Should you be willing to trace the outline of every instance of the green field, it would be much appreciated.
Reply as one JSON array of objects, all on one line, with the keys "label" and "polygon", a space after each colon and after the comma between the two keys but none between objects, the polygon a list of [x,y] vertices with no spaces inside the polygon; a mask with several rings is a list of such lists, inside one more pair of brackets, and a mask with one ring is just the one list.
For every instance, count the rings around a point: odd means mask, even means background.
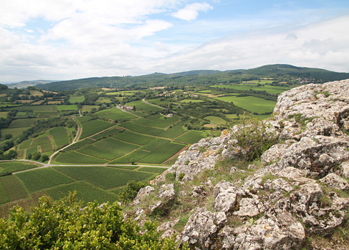
[{"label": "green field", "polygon": [[193,143],[197,143],[198,141],[204,137],[201,132],[191,130],[193,131],[189,131],[183,135],[177,138],[176,140],[179,141],[191,144]]},{"label": "green field", "polygon": [[126,164],[138,162],[141,159],[145,157],[151,153],[148,151],[144,151],[144,150],[140,148],[127,155],[120,158],[115,159],[114,161],[110,162],[110,164]]},{"label": "green field", "polygon": [[218,97],[214,99],[216,99],[227,102],[233,102],[234,104],[235,105],[245,109],[251,112],[255,112],[259,114],[262,113],[268,112],[272,112],[277,102],[273,101],[267,100],[261,98],[250,96],[243,97],[229,96],[224,96],[222,97]]},{"label": "green field", "polygon": [[67,132],[68,131],[64,128],[66,127],[53,127],[49,132],[53,137],[56,144],[58,148],[60,148],[64,146],[69,144],[69,140]]},{"label": "green field", "polygon": [[99,106],[95,105],[83,105],[82,108],[82,110],[80,111],[85,112],[85,111],[89,112],[93,109],[91,108],[96,108],[94,109],[98,110]]},{"label": "green field", "polygon": [[143,101],[133,101],[135,102],[130,102],[126,104],[129,106],[134,106],[136,107],[136,111],[140,111],[148,113],[154,111],[158,111],[163,109],[144,103]]},{"label": "green field", "polygon": [[32,155],[38,152],[37,147],[38,146],[33,146],[35,147],[27,148],[26,151],[26,155],[27,157],[30,153]]},{"label": "green field", "polygon": [[22,149],[29,148],[32,141],[31,137],[30,139],[28,139],[24,141],[19,145],[19,149]]},{"label": "green field", "polygon": [[208,120],[213,124],[219,125],[223,124],[225,124],[228,122],[226,121],[220,117],[214,116],[208,116],[204,118]]},{"label": "green field", "polygon": [[14,137],[18,136],[24,131],[30,128],[31,127],[22,127],[18,128],[7,128],[1,129],[1,137],[2,137],[7,134],[11,134]]},{"label": "green field", "polygon": [[118,133],[121,131],[123,131],[118,128],[114,127],[110,129],[102,132],[91,137],[91,138],[95,140],[99,140],[99,139],[108,137]]},{"label": "green field", "polygon": [[184,123],[185,124],[184,120],[183,122],[180,122],[172,127],[173,128],[170,128],[158,135],[161,137],[172,138],[172,139],[177,137],[181,135],[187,131],[183,128]]},{"label": "green field", "polygon": [[24,170],[38,167],[40,165],[37,165],[33,163],[27,162],[14,161],[11,161],[7,162],[0,162],[0,174],[7,173],[11,173]]},{"label": "green field", "polygon": [[117,164],[121,163],[123,164],[136,162],[140,162],[141,159],[149,155],[165,145],[170,143],[170,141],[168,140],[157,138],[157,139],[146,145],[142,147],[123,157],[117,159],[109,163],[112,164]]},{"label": "green field", "polygon": [[236,115],[238,114],[226,114],[225,116],[229,119],[235,119],[240,118]]},{"label": "green field", "polygon": [[13,201],[21,199],[26,198],[28,195],[22,184],[20,182],[14,175],[8,175],[10,176],[5,176],[0,178],[0,181],[6,193],[9,200],[9,201]]},{"label": "green field", "polygon": [[6,118],[8,113],[9,112],[0,112],[0,118]]},{"label": "green field", "polygon": [[84,102],[85,98],[84,96],[72,96],[69,98],[69,102],[72,103],[79,103]]},{"label": "green field", "polygon": [[84,203],[97,201],[99,203],[103,203],[107,201],[112,202],[113,202],[117,200],[117,195],[99,188],[96,187],[86,182],[81,181],[61,186],[46,190],[46,191],[50,197],[51,196],[54,200],[57,200],[69,195],[69,192],[77,191],[76,199],[86,202]]},{"label": "green field", "polygon": [[140,162],[147,163],[154,163],[159,164],[165,161],[180,151],[185,145],[173,143],[170,143],[160,148],[156,151],[151,154],[140,160]]},{"label": "green field", "polygon": [[68,151],[75,150],[79,148],[81,148],[89,144],[94,142],[94,140],[88,138],[86,139],[85,139],[73,144],[64,150]]},{"label": "green field", "polygon": [[257,117],[263,120],[268,118],[271,116],[269,115],[256,115]]},{"label": "green field", "polygon": [[120,186],[126,185],[128,181],[133,180],[138,181],[143,180],[152,176],[152,174],[148,173],[139,172],[115,168],[101,167],[53,167],[58,171],[78,181],[85,181],[97,187],[105,189],[109,189],[114,188]]},{"label": "green field", "polygon": [[70,110],[77,111],[78,109],[77,105],[57,105],[57,110],[60,111]]},{"label": "green field", "polygon": [[133,114],[140,117],[144,117],[148,116],[148,114],[140,111],[129,111],[129,113]]},{"label": "green field", "polygon": [[95,114],[103,118],[115,120],[119,121],[132,119],[137,117],[129,113],[123,111],[117,108],[112,108],[110,109],[106,109],[96,112]]},{"label": "green field", "polygon": [[97,104],[107,103],[111,103],[111,102],[110,98],[106,97],[100,97],[94,102]]},{"label": "green field", "polygon": [[31,147],[37,146],[40,146],[43,153],[53,151],[51,141],[48,136],[41,136],[36,138],[32,141]]},{"label": "green field", "polygon": [[82,123],[83,130],[80,139],[81,139],[85,138],[110,127],[114,125],[110,123],[105,121],[100,120],[96,119],[98,120],[93,120]]},{"label": "green field", "polygon": [[26,188],[30,193],[49,188],[54,187],[61,184],[65,184],[73,182],[74,180],[56,171],[52,168],[46,168],[42,169],[37,170],[20,173],[16,175],[23,183]]},{"label": "green field", "polygon": [[140,145],[145,145],[155,140],[155,137],[152,137],[141,134],[139,134],[126,130],[122,132],[114,135],[113,136],[113,137],[122,141],[128,142]]},{"label": "green field", "polygon": [[161,129],[145,126],[129,122],[125,122],[125,123],[120,124],[120,126],[126,128],[135,132],[141,133],[143,134],[154,135],[154,136],[158,135],[164,131],[165,130]]},{"label": "green field", "polygon": [[210,87],[221,88],[234,89],[239,90],[248,91],[251,89],[255,91],[265,91],[271,94],[279,94],[285,91],[290,89],[291,87],[272,86],[268,85],[258,86],[255,84],[241,84],[237,85],[214,85]]},{"label": "green field", "polygon": [[56,112],[57,110],[57,105],[39,105],[37,106],[32,106],[29,108],[33,110],[33,112]]},{"label": "green field", "polygon": [[164,168],[148,167],[142,167],[136,170],[139,171],[153,173],[160,174],[164,172],[164,171],[168,169],[169,168]]},{"label": "green field", "polygon": [[69,152],[59,153],[57,157],[55,159],[56,162],[65,163],[85,164],[103,164],[107,162],[106,160],[101,159],[90,156],[75,152],[76,151],[71,151]]},{"label": "green field", "polygon": [[159,115],[155,115],[136,120],[133,122],[135,123],[148,126],[163,128],[165,128],[171,125],[179,120],[179,118],[178,116],[174,116],[170,118]]},{"label": "green field", "polygon": [[104,159],[111,160],[124,155],[138,148],[139,146],[127,143],[111,138],[106,138],[108,139],[101,140],[97,142],[85,147],[78,150],[77,151],[81,153],[89,155],[95,157]]},{"label": "green field", "polygon": [[35,119],[19,119],[13,120],[9,127],[12,128],[20,128],[24,127],[33,126],[38,120],[42,120],[44,119],[39,119],[33,118]]},{"label": "green field", "polygon": [[122,93],[118,92],[108,92],[104,95],[116,96],[114,95],[119,95]]},{"label": "green field", "polygon": [[172,141],[164,139],[158,138],[157,139],[146,145],[141,148],[143,150],[150,152],[154,152],[160,148],[171,142]]},{"label": "green field", "polygon": [[86,122],[93,119],[97,119],[91,116],[83,116],[81,117],[77,117],[76,119],[82,123]]},{"label": "green field", "polygon": [[1,179],[3,178],[0,178],[0,204],[9,202],[10,200],[7,194],[5,187],[3,185]]}]

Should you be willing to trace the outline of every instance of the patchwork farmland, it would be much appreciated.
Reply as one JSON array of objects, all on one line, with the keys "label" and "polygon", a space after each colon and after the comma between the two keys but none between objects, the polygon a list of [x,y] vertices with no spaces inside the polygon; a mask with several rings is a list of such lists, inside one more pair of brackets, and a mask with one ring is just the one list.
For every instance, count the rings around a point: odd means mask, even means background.
[{"label": "patchwork farmland", "polygon": [[[11,162],[0,162],[0,168],[2,171],[14,171],[12,175],[8,175],[0,177],[0,217],[6,217],[10,209],[17,204],[29,211],[30,207],[38,204],[38,199],[43,195],[47,195],[56,200],[68,195],[71,191],[77,191],[77,197],[86,203],[96,201],[101,203],[106,201],[113,202],[117,200],[116,194],[121,187],[127,184],[127,182],[132,180],[141,181],[148,181],[156,176],[166,170],[166,167],[151,168],[138,166],[104,166],[86,167],[82,166],[66,167],[62,166],[58,167],[44,168],[38,168],[38,165],[22,162],[15,162],[17,167]],[[31,168],[35,168],[31,171],[15,173],[18,171]]]},{"label": "patchwork farmland", "polygon": [[[59,199],[67,195],[72,191],[77,191],[77,197],[85,202],[97,200],[99,202],[116,201],[119,190],[130,181],[144,181],[152,179],[166,170],[167,166],[162,164],[174,160],[180,151],[204,137],[204,132],[190,131],[184,127],[185,122],[178,116],[169,117],[159,114],[150,114],[146,113],[161,109],[142,102],[133,102],[141,110],[126,112],[116,108],[98,111],[91,115],[77,117],[64,121],[71,126],[58,126],[51,128],[35,137],[22,141],[17,147],[19,153],[18,157],[23,159],[40,154],[49,156],[58,151],[50,162],[51,168],[41,168],[37,165],[27,162],[0,162],[0,216],[5,217],[12,206],[19,205],[28,210],[30,206],[37,204],[39,197],[45,194],[54,199]],[[77,105],[57,105],[50,107],[36,106],[31,113],[24,110],[22,115],[35,114],[39,117],[43,117],[48,114],[53,116],[65,111],[76,110]],[[15,120],[12,124],[11,129],[23,129],[24,125],[35,126],[40,122],[46,122],[48,118],[23,118]],[[79,141],[72,143],[75,136]]]}]

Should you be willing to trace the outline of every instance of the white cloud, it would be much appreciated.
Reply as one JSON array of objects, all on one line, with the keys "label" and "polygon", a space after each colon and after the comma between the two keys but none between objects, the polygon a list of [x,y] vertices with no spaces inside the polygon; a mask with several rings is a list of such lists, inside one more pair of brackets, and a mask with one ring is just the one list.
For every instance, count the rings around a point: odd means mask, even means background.
[{"label": "white cloud", "polygon": [[243,35],[229,37],[210,42],[164,59],[157,62],[157,71],[168,72],[174,72],[173,67],[178,71],[184,71],[190,69],[216,69],[223,70],[247,68],[255,67],[267,64],[283,63],[309,67],[316,67],[345,72],[349,72],[349,62],[345,59],[349,57],[349,35],[342,31],[349,29],[349,16],[341,17],[302,27],[295,29],[278,32],[274,32],[266,30]]},{"label": "white cloud", "polygon": [[203,11],[205,12],[211,9],[213,7],[206,3],[192,3],[194,4],[189,4],[187,5],[183,8],[172,14],[172,16],[176,17],[176,18],[188,21],[191,21],[196,19],[199,11]]},{"label": "white cloud", "polygon": [[[349,27],[349,15],[323,21],[311,20],[312,24],[300,26],[303,22],[297,22],[291,18],[279,23],[262,16],[244,18],[243,16],[215,21],[202,20],[193,22],[172,22],[171,14],[184,0],[98,0],[64,0],[58,1],[36,0],[29,1],[19,0],[3,1],[0,11],[0,81],[13,81],[43,79],[58,80],[98,76],[137,75],[159,72],[170,73],[198,69],[216,69],[221,70],[249,68],[271,63],[286,63],[301,66],[318,67],[338,71],[349,71],[349,46],[349,33],[345,32]],[[206,3],[191,3],[172,15],[184,20],[194,20],[200,11],[207,11],[213,7]],[[46,26],[26,26],[30,20],[42,19],[47,21]]]}]

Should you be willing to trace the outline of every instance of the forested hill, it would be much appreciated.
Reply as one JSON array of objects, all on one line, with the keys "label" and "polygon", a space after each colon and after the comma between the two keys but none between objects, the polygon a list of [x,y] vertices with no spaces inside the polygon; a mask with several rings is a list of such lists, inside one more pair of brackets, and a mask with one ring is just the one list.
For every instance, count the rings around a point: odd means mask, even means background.
[{"label": "forested hill", "polygon": [[277,83],[281,81],[291,84],[296,84],[303,80],[307,83],[311,82],[318,83],[349,78],[349,73],[341,73],[315,68],[298,67],[290,65],[280,64],[274,65],[268,65],[246,70],[217,71],[215,70],[198,70],[169,74],[156,73],[148,75],[131,77],[132,76],[122,77],[118,76],[110,77],[99,77],[56,82],[35,85],[37,87],[46,90],[68,90],[92,87],[110,87],[115,88],[134,87],[132,88],[143,87],[168,86],[174,85],[178,86],[192,84],[208,84],[231,83],[239,83],[243,81],[256,80],[263,78],[272,78]]}]

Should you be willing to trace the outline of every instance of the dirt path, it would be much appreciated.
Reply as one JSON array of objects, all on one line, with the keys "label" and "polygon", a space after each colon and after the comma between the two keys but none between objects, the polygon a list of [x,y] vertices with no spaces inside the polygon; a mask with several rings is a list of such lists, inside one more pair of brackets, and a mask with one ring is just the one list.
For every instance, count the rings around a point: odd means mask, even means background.
[{"label": "dirt path", "polygon": [[[83,164],[85,165],[79,164],[46,164],[34,161],[28,160],[23,160],[25,159],[21,160],[15,160],[18,161],[24,161],[42,165],[42,166],[35,168],[25,170],[12,173],[12,174],[16,174],[26,172],[44,168],[60,166],[63,167],[65,166],[70,167],[94,167],[101,166],[105,167],[122,166],[133,166],[138,168],[139,167],[158,168],[170,168],[166,166],[156,165],[144,165],[120,164]],[[1,162],[7,162],[5,161],[0,161]]]},{"label": "dirt path", "polygon": [[67,148],[78,141],[81,135],[82,131],[82,127],[80,127],[78,123],[75,119],[76,118],[71,118],[76,122],[77,126],[77,132],[73,140],[73,142],[62,148],[53,153],[49,158],[49,160],[47,164],[44,165],[50,166],[51,161],[55,155],[59,153],[61,151]]}]

